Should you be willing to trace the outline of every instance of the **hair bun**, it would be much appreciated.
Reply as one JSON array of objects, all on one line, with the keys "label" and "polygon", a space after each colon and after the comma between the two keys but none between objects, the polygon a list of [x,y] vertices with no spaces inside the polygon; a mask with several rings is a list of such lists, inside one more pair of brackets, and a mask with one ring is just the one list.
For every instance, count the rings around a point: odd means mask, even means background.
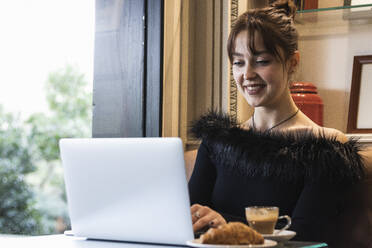
[{"label": "hair bun", "polygon": [[294,18],[296,13],[296,6],[293,1],[294,0],[277,0],[272,3],[271,6],[279,10],[280,10],[284,11],[287,15],[288,16]]}]

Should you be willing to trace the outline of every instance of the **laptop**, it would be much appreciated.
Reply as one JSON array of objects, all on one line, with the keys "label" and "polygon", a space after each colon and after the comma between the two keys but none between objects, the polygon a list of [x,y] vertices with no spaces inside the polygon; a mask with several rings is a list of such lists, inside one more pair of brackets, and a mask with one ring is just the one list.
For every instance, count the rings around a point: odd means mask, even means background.
[{"label": "laptop", "polygon": [[59,144],[64,173],[69,213],[73,235],[95,239],[163,244],[184,245],[186,241],[194,239],[191,214],[184,160],[182,141],[178,138],[92,138],[88,139],[61,139]]}]

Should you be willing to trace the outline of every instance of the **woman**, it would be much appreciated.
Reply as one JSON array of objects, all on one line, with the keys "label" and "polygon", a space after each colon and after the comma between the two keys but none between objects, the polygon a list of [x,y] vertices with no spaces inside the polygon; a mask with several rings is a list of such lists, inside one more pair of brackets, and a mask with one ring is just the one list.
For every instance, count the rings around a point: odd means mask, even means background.
[{"label": "woman", "polygon": [[192,131],[198,138],[202,138],[202,143],[199,149],[194,170],[189,183],[192,217],[194,231],[210,227],[215,227],[229,221],[245,221],[244,210],[246,206],[279,206],[281,215],[290,215],[292,219],[291,229],[297,232],[296,239],[305,240],[335,242],[329,230],[335,227],[335,238],[338,234],[339,217],[345,206],[345,196],[350,188],[364,177],[364,166],[359,153],[361,149],[354,140],[348,141],[344,134],[337,130],[318,126],[300,111],[292,100],[289,89],[289,82],[299,63],[299,53],[297,49],[298,35],[293,23],[295,7],[292,1],[277,1],[267,8],[250,10],[240,16],[231,31],[228,42],[228,53],[237,87],[246,100],[254,109],[254,113],[250,119],[240,125],[231,120],[228,116],[211,112],[194,124]]}]

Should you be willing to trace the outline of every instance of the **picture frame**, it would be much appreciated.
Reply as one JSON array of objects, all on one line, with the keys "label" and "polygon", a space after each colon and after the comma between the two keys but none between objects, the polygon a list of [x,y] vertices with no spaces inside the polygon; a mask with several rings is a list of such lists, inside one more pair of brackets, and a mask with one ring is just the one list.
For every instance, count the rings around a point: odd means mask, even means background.
[{"label": "picture frame", "polygon": [[359,5],[369,4],[372,3],[372,1],[370,0],[344,0],[344,6],[348,6]]},{"label": "picture frame", "polygon": [[370,99],[372,91],[372,55],[364,55],[360,56],[354,56],[350,97],[347,128],[347,133],[372,133],[372,119]]},{"label": "picture frame", "polygon": [[344,0],[344,6],[351,6],[351,0]]}]

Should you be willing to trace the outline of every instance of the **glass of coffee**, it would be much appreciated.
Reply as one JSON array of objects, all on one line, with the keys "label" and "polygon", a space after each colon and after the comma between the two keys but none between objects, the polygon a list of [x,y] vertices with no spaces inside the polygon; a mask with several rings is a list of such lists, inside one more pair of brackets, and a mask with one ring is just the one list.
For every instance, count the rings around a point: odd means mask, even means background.
[{"label": "glass of coffee", "polygon": [[271,206],[265,207],[267,206],[252,206],[245,209],[246,218],[249,225],[251,227],[257,231],[262,234],[273,234],[274,232],[275,226],[279,218],[280,219],[287,219],[287,225],[283,228],[279,230],[274,234],[276,234],[280,232],[289,228],[291,224],[291,219],[288,215],[279,216],[279,208]]}]

